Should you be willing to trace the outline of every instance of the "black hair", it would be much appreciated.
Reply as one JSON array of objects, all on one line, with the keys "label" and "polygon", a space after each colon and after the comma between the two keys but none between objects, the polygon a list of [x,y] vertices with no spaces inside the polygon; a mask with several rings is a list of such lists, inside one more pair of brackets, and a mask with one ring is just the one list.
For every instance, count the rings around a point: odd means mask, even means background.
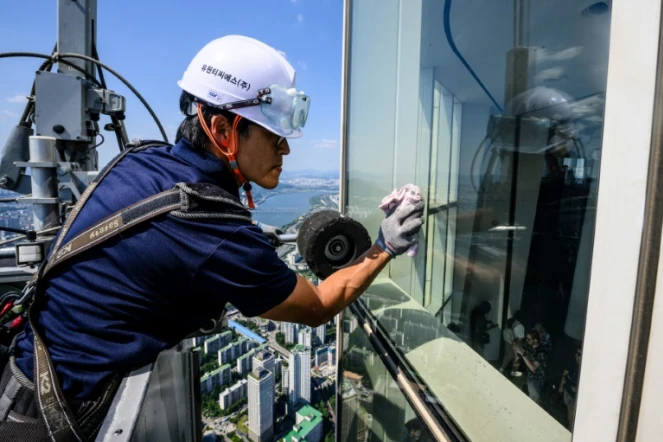
[{"label": "black hair", "polygon": [[[175,141],[177,143],[183,138],[189,141],[195,149],[207,150],[208,140],[207,136],[199,121],[197,111],[191,115],[189,114],[194,102],[194,97],[184,90],[180,97],[180,111],[186,116],[178,128]],[[207,105],[203,105],[202,110],[203,116],[209,128],[211,124],[212,117],[216,115],[223,115],[232,125],[237,115],[229,111],[218,109]],[[240,136],[245,138],[249,135],[250,127],[252,124],[248,119],[242,119],[237,126],[237,131]]]},{"label": "black hair", "polygon": [[541,337],[539,333],[536,329],[532,328],[527,334],[537,341],[538,342],[542,341],[541,340]]}]

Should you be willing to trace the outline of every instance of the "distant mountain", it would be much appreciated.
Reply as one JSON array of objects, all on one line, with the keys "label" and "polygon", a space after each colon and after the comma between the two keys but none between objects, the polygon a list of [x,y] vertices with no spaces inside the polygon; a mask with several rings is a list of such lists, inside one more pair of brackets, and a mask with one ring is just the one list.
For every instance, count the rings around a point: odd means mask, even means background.
[{"label": "distant mountain", "polygon": [[331,170],[323,171],[310,169],[296,170],[289,170],[285,169],[281,175],[281,179],[289,180],[299,178],[306,178],[329,179],[339,179],[339,170]]}]

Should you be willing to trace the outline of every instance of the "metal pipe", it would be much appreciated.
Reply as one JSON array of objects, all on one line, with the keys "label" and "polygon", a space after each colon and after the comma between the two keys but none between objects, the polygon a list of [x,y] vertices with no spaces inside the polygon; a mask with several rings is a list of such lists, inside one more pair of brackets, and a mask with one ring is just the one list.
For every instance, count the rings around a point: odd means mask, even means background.
[{"label": "metal pipe", "polygon": [[348,114],[349,108],[349,101],[350,83],[349,76],[351,41],[351,20],[352,0],[344,0],[343,36],[342,38],[343,44],[342,55],[341,90],[340,151],[339,210],[341,214],[346,214],[347,198],[347,184],[348,180],[347,173]]},{"label": "metal pipe", "polygon": [[6,247],[4,248],[0,248],[0,258],[15,258],[16,256],[16,248],[14,247]]},{"label": "metal pipe", "polygon": [[32,190],[33,214],[34,229],[38,231],[48,227],[54,226],[58,223],[59,213],[59,205],[57,201],[58,193],[58,183],[56,169],[57,156],[56,145],[56,139],[51,137],[37,136],[32,136],[30,139],[30,155]]},{"label": "metal pipe", "polygon": [[295,233],[296,234],[286,234],[278,235],[279,240],[283,243],[293,243],[297,241],[297,236],[299,236]]}]

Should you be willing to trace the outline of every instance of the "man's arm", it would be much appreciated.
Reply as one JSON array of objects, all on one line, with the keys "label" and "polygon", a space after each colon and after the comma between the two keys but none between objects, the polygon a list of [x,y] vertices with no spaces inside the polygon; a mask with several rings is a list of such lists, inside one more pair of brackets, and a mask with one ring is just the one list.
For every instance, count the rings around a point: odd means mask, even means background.
[{"label": "man's arm", "polygon": [[302,277],[298,277],[297,285],[291,295],[283,302],[259,316],[277,321],[300,323],[311,326],[315,326],[326,323],[359,297],[391,259],[403,253],[417,241],[417,234],[423,222],[423,203],[403,204],[382,221],[377,241],[372,247],[351,265],[335,272],[317,287]]},{"label": "man's arm", "polygon": [[300,323],[311,326],[317,326],[329,322],[333,317],[358,298],[368,287],[379,273],[391,259],[390,255],[375,244],[367,252],[351,265],[336,272],[329,277],[317,287],[303,277],[299,276],[295,290],[285,301],[260,316],[265,318],[280,321]]}]

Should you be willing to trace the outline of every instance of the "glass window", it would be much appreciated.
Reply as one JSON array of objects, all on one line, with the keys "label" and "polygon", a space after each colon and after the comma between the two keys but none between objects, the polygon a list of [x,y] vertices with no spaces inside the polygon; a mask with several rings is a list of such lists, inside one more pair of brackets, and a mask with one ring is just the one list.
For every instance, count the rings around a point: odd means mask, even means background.
[{"label": "glass window", "polygon": [[340,425],[337,431],[338,441],[350,442],[432,442],[433,440],[410,406],[396,383],[391,376],[361,329],[357,329],[357,319],[347,310],[343,315],[343,328],[344,352],[341,364],[343,372],[339,378],[340,405],[337,409],[340,414]]},{"label": "glass window", "polygon": [[[384,0],[378,9],[370,2],[352,2],[349,76],[347,213],[364,224],[375,237],[384,214],[377,208],[382,198],[406,183],[418,184],[427,203],[426,222],[421,230],[418,256],[394,259],[361,299],[390,335],[393,342],[462,432],[472,441],[512,440],[571,441],[591,264],[609,46],[610,1],[597,8],[569,0],[499,0],[487,2],[440,0]],[[389,416],[372,413],[373,419],[384,420]]]}]

